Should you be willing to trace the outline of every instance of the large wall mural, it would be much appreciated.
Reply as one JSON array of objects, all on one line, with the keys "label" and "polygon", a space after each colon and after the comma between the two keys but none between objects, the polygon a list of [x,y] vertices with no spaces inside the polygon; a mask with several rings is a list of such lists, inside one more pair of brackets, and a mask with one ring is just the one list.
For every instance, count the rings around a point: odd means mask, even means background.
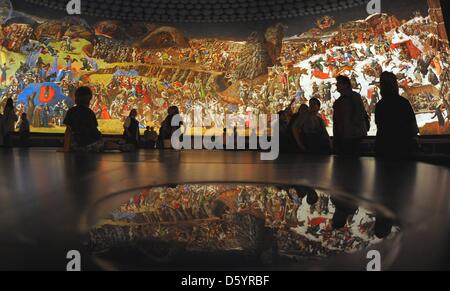
[{"label": "large wall mural", "polygon": [[[180,108],[188,126],[193,123],[190,113],[199,108],[216,126],[223,120],[215,120],[215,114],[248,113],[275,113],[287,107],[295,99],[294,106],[298,107],[312,97],[318,97],[323,103],[322,116],[332,132],[332,104],[339,96],[336,91],[334,78],[341,74],[351,77],[355,90],[362,95],[367,111],[372,114],[380,95],[377,85],[379,74],[384,70],[393,71],[399,78],[403,95],[409,99],[417,115],[417,119],[423,135],[450,134],[449,67],[448,44],[443,41],[436,25],[443,14],[424,0],[422,10],[401,11],[401,15],[382,13],[360,18],[344,17],[340,14],[317,16],[317,20],[309,27],[293,27],[283,23],[268,23],[265,29],[254,32],[245,37],[216,36],[186,33],[182,24],[168,26],[152,23],[83,19],[83,15],[60,18],[49,11],[47,16],[34,16],[27,12],[15,10],[7,0],[0,3],[1,22],[0,41],[1,78],[0,83],[0,109],[8,97],[13,97],[18,112],[27,112],[32,125],[32,132],[64,133],[62,121],[66,112],[74,103],[74,90],[81,85],[90,85],[95,95],[91,105],[99,120],[101,131],[106,134],[120,134],[123,130],[122,123],[131,109],[136,108],[141,126],[159,126],[169,106],[175,105]],[[372,125],[370,135],[376,134],[376,126]],[[222,30],[228,30],[225,23]]]}]

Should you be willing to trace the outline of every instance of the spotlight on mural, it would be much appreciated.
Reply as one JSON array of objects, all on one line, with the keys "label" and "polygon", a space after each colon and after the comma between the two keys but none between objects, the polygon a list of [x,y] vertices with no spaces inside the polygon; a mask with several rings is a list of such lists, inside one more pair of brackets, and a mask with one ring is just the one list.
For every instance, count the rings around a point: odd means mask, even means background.
[{"label": "spotlight on mural", "polygon": [[[334,78],[339,75],[349,76],[372,118],[371,135],[376,135],[374,115],[375,104],[380,100],[378,77],[383,70],[393,71],[400,81],[402,95],[408,98],[415,110],[422,135],[450,134],[449,67],[448,43],[439,1],[419,1],[413,5],[408,0],[385,13],[377,13],[368,17],[364,6],[358,14],[341,11],[325,15],[308,16],[303,19],[286,19],[285,23],[267,23],[253,33],[232,37],[228,24],[207,33],[199,26],[194,33],[191,26],[172,26],[141,22],[127,22],[99,19],[84,20],[82,16],[67,16],[61,19],[49,10],[48,17],[32,15],[30,11],[15,11],[9,1],[1,0],[0,7],[2,26],[0,32],[0,108],[9,97],[13,98],[18,113],[27,112],[31,121],[33,132],[62,133],[65,129],[61,122],[66,112],[74,103],[74,89],[81,85],[89,85],[93,90],[95,95],[91,105],[98,118],[101,131],[106,134],[122,134],[122,122],[133,108],[138,109],[138,119],[142,128],[149,126],[159,127],[169,106],[179,106],[187,127],[192,127],[194,110],[202,110],[205,116],[240,114],[246,115],[273,114],[292,106],[294,111],[313,97],[319,98],[323,104],[321,115],[332,135],[333,102],[338,98]],[[221,121],[212,120],[213,126]]]}]

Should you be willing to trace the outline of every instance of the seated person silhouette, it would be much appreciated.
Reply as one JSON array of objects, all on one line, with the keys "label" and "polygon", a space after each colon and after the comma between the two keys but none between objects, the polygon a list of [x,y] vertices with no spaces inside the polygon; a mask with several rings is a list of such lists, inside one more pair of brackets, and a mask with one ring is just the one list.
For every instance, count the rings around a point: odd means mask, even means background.
[{"label": "seated person silhouette", "polygon": [[70,151],[81,152],[100,152],[104,151],[105,145],[100,132],[98,129],[98,123],[94,112],[89,107],[92,97],[92,92],[90,88],[86,87],[79,87],[75,93],[75,100],[76,106],[72,107],[67,113],[63,123],[66,125],[67,129],[66,128],[65,144],[64,148],[66,152]]}]

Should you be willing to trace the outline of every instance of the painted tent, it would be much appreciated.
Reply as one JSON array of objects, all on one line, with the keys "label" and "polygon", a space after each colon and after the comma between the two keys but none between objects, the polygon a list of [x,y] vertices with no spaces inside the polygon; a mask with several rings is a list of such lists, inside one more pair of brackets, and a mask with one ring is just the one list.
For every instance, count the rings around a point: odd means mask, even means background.
[{"label": "painted tent", "polygon": [[41,106],[47,103],[49,106],[53,106],[64,100],[69,107],[74,105],[74,101],[69,97],[64,95],[62,91],[61,87],[54,83],[46,83],[34,83],[27,86],[18,96],[18,103],[24,104],[25,108],[29,107],[28,106],[28,99],[34,95],[33,101],[35,106]]}]

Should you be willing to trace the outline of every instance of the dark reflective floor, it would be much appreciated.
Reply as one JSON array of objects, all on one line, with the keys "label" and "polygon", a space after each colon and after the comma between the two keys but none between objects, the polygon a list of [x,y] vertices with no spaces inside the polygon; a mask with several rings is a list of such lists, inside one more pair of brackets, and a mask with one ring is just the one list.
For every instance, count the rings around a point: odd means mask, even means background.
[{"label": "dark reflective floor", "polygon": [[[0,269],[48,269],[65,270],[67,262],[66,255],[69,250],[79,250],[82,254],[83,269],[140,268],[144,265],[150,269],[172,269],[179,262],[186,262],[196,255],[199,264],[179,264],[179,268],[232,268],[241,257],[245,245],[264,245],[257,259],[251,257],[240,265],[243,269],[281,269],[293,270],[316,269],[324,270],[335,269],[366,270],[367,249],[375,248],[381,252],[384,270],[419,270],[450,269],[448,247],[449,239],[449,203],[450,173],[449,168],[413,161],[377,161],[372,158],[353,158],[286,156],[274,162],[261,162],[259,153],[245,152],[142,152],[135,154],[67,155],[51,150],[0,150]],[[151,192],[159,185],[172,185],[160,188],[171,193],[180,187],[191,187],[189,201],[195,201],[195,193],[198,189],[213,188],[216,202],[223,192],[215,190],[240,187],[249,188],[249,193],[259,193],[271,189],[283,196],[271,199],[279,204],[273,208],[250,195],[265,217],[253,209],[249,212],[223,203],[221,212],[213,207],[206,207],[201,214],[190,213],[160,214],[142,220],[142,216],[126,216],[139,211],[140,207],[155,207],[148,195],[142,204],[135,205],[135,197],[146,189]],[[107,225],[109,217],[110,221],[130,223],[145,222],[146,233],[167,233],[163,240],[178,243],[188,252],[175,252],[160,243],[148,245],[148,241],[138,239],[136,258],[142,258],[142,250],[160,250],[146,254],[154,261],[136,259],[134,267],[117,252],[105,256],[107,250],[116,247],[114,241],[100,235],[90,241],[89,236]],[[179,225],[197,220],[201,226],[214,230],[212,218],[235,231],[215,234],[216,244],[203,243],[206,231],[200,232],[200,239],[191,239],[191,244],[185,244],[193,226],[180,229]],[[333,217],[342,200],[358,208],[357,214],[348,216],[343,230],[333,230]],[[268,233],[272,241],[248,239],[235,235],[229,240],[217,240],[240,232],[236,227],[246,231],[259,229],[262,221],[263,233]],[[306,196],[301,200],[302,191],[294,191],[287,185],[295,185],[316,191],[320,200],[312,206],[321,210],[312,214]],[[374,229],[377,217],[383,223],[394,221],[392,233],[382,240],[376,237]],[[266,250],[271,249],[276,241],[278,257],[268,256]],[[308,230],[310,223],[319,225],[319,229]],[[237,194],[233,199],[238,205],[243,203]],[[292,215],[292,209],[299,206],[298,216]],[[323,200],[329,199],[327,215]],[[158,225],[163,225],[162,230],[154,231]],[[346,229],[352,230],[352,235],[345,234]],[[313,264],[305,258],[316,258]],[[133,237],[143,236],[138,230]],[[210,257],[212,248],[216,257]],[[241,219],[247,223],[235,223]]]}]

